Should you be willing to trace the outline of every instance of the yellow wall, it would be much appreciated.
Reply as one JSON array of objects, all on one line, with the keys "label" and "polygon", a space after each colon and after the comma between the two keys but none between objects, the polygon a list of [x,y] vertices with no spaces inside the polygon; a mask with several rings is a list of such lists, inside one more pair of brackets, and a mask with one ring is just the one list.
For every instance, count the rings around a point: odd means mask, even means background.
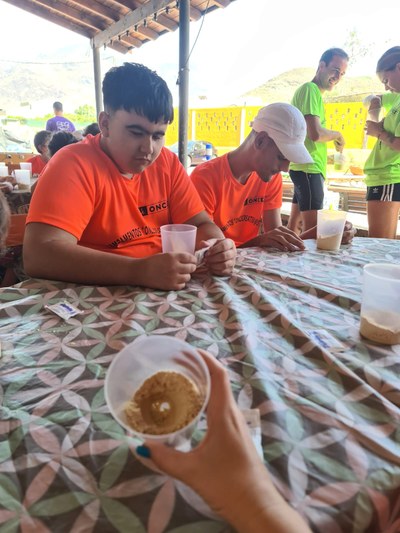
[{"label": "yellow wall", "polygon": [[[251,128],[250,123],[254,118],[261,106],[244,107],[236,106],[235,107],[190,109],[188,124],[188,139],[205,140],[212,142],[216,147],[236,148],[249,133]],[[370,137],[364,138],[364,129],[367,113],[365,108],[361,102],[353,102],[349,103],[329,103],[325,105],[326,115],[326,128],[340,130],[345,138],[347,148],[372,148],[376,139]],[[178,109],[175,109],[175,121],[168,127],[166,138],[167,147],[178,140]],[[194,134],[192,125],[194,125]]]}]

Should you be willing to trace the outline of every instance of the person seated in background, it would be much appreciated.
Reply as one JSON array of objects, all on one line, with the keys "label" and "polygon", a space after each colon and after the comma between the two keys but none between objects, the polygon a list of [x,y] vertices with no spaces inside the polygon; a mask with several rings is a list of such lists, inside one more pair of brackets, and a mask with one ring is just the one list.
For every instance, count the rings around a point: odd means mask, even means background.
[{"label": "person seated in background", "polygon": [[77,138],[71,132],[61,131],[54,134],[53,135],[48,145],[49,153],[49,158],[53,157],[60,149],[66,146],[79,142]]},{"label": "person seated in background", "polygon": [[[272,247],[287,251],[296,251],[306,249],[302,239],[316,238],[316,226],[299,236],[293,231],[282,225],[280,210],[282,203],[282,182],[281,171],[288,171],[290,162],[301,163],[309,163],[313,160],[304,145],[307,130],[305,118],[300,111],[292,105],[284,103],[274,103],[260,109],[252,124],[252,131],[238,148],[227,154],[199,165],[192,171],[191,178],[209,215],[224,233],[225,237],[232,239],[238,247]],[[354,234],[351,223],[347,223],[342,242],[350,242]]]},{"label": "person seated in background", "polygon": [[91,135],[96,135],[101,132],[98,124],[96,121],[96,123],[92,123],[87,126],[86,127],[83,131],[83,137],[85,137],[90,134]]},{"label": "person seated in background", "polygon": [[229,275],[235,265],[236,247],[209,218],[191,181],[176,155],[164,147],[166,129],[173,119],[173,107],[172,96],[164,80],[141,64],[125,63],[106,72],[103,83],[104,109],[99,116],[100,136],[87,136],[84,141],[65,147],[53,156],[43,173],[31,201],[24,241],[24,264],[27,273],[32,276],[81,283],[113,285],[129,284],[169,290],[178,290],[184,287],[197,267],[196,256],[183,252],[162,253],[160,226],[171,223],[187,223],[197,227],[197,248],[209,247],[205,261],[210,273],[218,275]]},{"label": "person seated in background", "polygon": [[46,130],[43,130],[36,133],[34,137],[34,145],[38,155],[34,156],[26,161],[32,163],[32,175],[39,175],[45,167],[50,157],[48,148],[48,144],[52,136],[52,133]]},{"label": "person seated in background", "polygon": [[191,487],[207,502],[212,509],[235,528],[240,533],[311,533],[310,529],[303,519],[283,498],[274,486],[267,470],[254,445],[244,418],[235,401],[231,389],[227,371],[213,356],[204,351],[199,350],[210,372],[211,382],[211,391],[207,411],[207,433],[198,446],[189,452],[181,452],[154,441],[149,441],[136,448],[137,455],[151,460],[161,470]]}]

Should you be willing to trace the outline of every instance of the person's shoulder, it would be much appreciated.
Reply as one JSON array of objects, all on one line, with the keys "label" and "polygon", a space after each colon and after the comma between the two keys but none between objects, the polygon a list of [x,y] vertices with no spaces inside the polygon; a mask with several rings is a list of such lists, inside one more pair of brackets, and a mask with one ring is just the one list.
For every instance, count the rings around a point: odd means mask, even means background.
[{"label": "person's shoulder", "polygon": [[227,159],[227,154],[215,158],[204,162],[200,164],[195,167],[191,174],[191,178],[195,179],[199,176],[215,176],[217,172],[221,172],[221,170],[225,167]]}]

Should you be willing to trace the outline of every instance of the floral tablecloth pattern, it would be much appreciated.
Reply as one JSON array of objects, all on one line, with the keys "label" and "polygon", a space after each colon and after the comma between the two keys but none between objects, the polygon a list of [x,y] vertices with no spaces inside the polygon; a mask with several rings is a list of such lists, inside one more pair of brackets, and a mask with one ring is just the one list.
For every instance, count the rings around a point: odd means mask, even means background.
[{"label": "floral tablecloth pattern", "polygon": [[[94,287],[31,279],[0,292],[0,335],[2,354],[0,361],[0,532],[94,532],[207,533],[233,531],[227,524],[221,523],[196,495],[175,480],[149,469],[134,453],[137,442],[114,421],[105,404],[103,385],[106,371],[116,353],[140,335],[157,334],[176,336],[197,347],[206,349],[228,366],[233,391],[241,408],[259,408],[261,417],[262,444],[265,461],[279,490],[309,522],[313,531],[327,533],[394,533],[400,531],[400,346],[385,347],[364,341],[358,334],[361,293],[362,266],[369,262],[400,262],[400,241],[359,238],[338,252],[316,251],[314,241],[308,241],[308,251],[290,254],[252,249],[239,250],[236,272],[229,278],[218,278],[199,272],[182,292],[165,292],[132,287]],[[84,312],[66,321],[48,311],[45,306],[65,299]],[[321,332],[336,340],[337,346],[325,346],[316,340]],[[202,438],[202,425],[194,437]]]}]

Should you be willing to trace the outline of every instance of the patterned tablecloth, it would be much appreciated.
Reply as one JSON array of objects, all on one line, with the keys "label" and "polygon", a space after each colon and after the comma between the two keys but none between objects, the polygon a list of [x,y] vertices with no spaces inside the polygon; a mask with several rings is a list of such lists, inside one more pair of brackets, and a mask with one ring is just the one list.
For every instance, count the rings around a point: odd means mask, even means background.
[{"label": "patterned tablecloth", "polygon": [[[231,531],[230,527],[216,520],[192,493],[172,479],[150,470],[134,455],[135,443],[112,418],[105,404],[103,387],[106,370],[116,353],[139,335],[160,334],[176,336],[211,352],[228,366],[234,393],[241,408],[259,408],[265,462],[282,494],[308,519],[313,530],[328,533],[370,532],[391,533],[400,531],[400,346],[384,347],[363,341],[358,334],[362,266],[369,262],[400,262],[400,242],[360,238],[337,253],[315,251],[315,241],[309,241],[309,251],[294,254],[268,253],[259,249],[240,250],[235,274],[230,278],[215,278],[200,274],[181,292],[166,292],[125,287],[97,287],[31,280],[0,292],[0,336],[3,348],[0,363],[0,397],[2,401],[0,428],[0,532],[28,531],[43,532],[171,532],[178,533]],[[43,307],[64,298],[85,312],[65,322]],[[314,332],[329,332],[340,344],[335,348],[323,348]]]}]

